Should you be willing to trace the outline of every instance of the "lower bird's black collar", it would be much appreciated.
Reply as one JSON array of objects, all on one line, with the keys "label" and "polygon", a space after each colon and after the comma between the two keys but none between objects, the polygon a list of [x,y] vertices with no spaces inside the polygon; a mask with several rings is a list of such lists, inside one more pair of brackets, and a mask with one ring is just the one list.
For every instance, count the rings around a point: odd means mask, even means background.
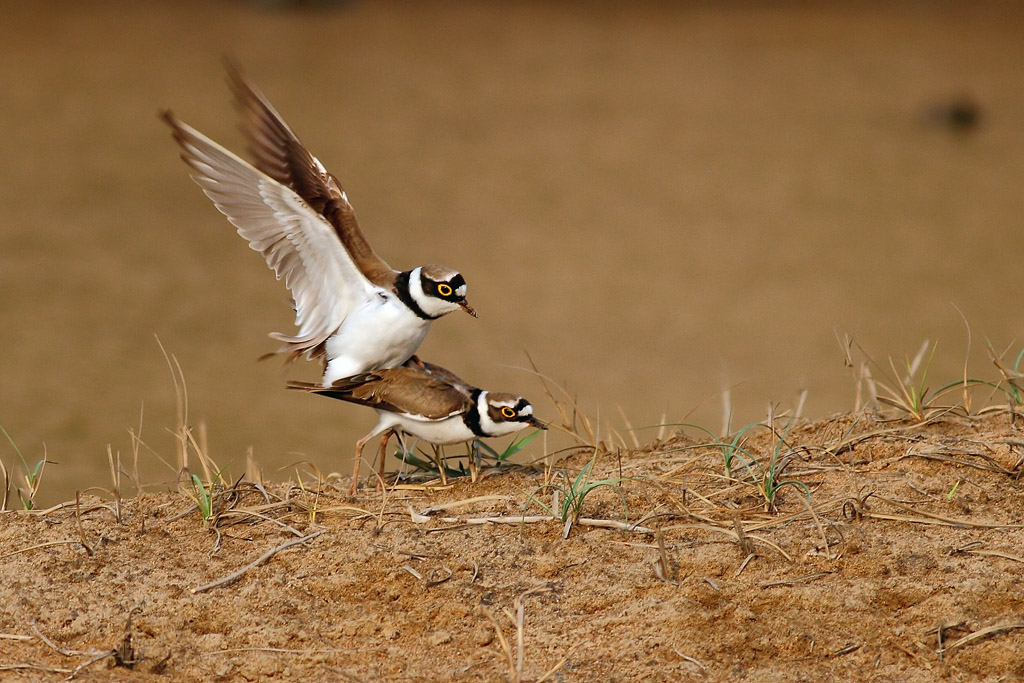
[{"label": "lower bird's black collar", "polygon": [[470,395],[472,406],[463,416],[463,420],[465,424],[476,437],[484,437],[488,435],[482,431],[481,424],[479,400],[482,393],[482,389],[474,389]]}]

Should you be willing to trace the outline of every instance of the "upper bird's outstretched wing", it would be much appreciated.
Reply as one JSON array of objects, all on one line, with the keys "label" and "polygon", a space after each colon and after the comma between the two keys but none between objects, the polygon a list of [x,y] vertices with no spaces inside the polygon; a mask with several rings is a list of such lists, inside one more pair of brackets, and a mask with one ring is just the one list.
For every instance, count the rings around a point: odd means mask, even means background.
[{"label": "upper bird's outstretched wing", "polygon": [[371,248],[357,222],[355,213],[340,183],[302,143],[266,98],[245,76],[237,65],[228,60],[227,65],[228,77],[243,122],[242,129],[248,141],[255,167],[293,190],[315,211],[323,215],[333,227],[346,250],[367,279],[381,287],[389,288],[394,281],[394,272]]},{"label": "upper bird's outstretched wing", "polygon": [[303,353],[318,354],[323,343],[341,324],[357,303],[373,295],[374,288],[339,240],[333,226],[294,191],[182,122],[167,110],[161,116],[170,126],[181,149],[181,157],[191,169],[190,175],[254,250],[262,254],[279,279],[283,279],[294,300],[298,332],[294,337],[277,333],[270,335],[286,344],[279,352],[289,353],[292,360]]}]

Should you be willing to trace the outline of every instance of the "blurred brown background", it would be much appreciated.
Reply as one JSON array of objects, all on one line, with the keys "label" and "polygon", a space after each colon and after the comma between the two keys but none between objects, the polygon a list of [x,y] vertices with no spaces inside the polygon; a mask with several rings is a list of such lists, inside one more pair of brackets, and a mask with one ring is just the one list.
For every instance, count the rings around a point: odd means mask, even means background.
[{"label": "blurred brown background", "polygon": [[[52,465],[41,497],[53,501],[88,485],[107,485],[105,445],[127,454],[144,405],[142,436],[154,451],[173,461],[174,390],[155,336],[179,359],[187,380],[191,420],[206,422],[213,457],[238,473],[249,445],[267,471],[306,458],[325,470],[346,470],[353,443],[375,420],[369,411],[283,390],[285,378],[310,376],[310,366],[284,373],[276,362],[255,362],[274,346],[265,333],[292,330],[285,289],[190,181],[157,111],[165,107],[234,150],[243,150],[220,59],[234,54],[312,150],[342,180],[376,249],[396,268],[438,261],[463,270],[480,320],[454,314],[436,324],[420,352],[482,386],[524,393],[551,417],[540,383],[524,370],[527,348],[543,372],[568,386],[591,416],[622,430],[619,406],[635,426],[683,420],[720,428],[722,389],[730,386],[736,424],[761,419],[769,401],[791,407],[804,387],[810,416],[853,408],[854,386],[835,335],[849,334],[879,360],[914,352],[925,339],[938,340],[932,386],[958,377],[968,344],[960,308],[973,331],[972,374],[992,377],[983,340],[1002,348],[1024,337],[1020,288],[1024,202],[1024,5],[1018,2],[353,2],[299,6],[237,1],[5,3],[0,11],[0,126],[0,421],[32,463],[46,450]],[[951,102],[981,112],[976,127],[950,124]],[[144,455],[148,482],[173,478],[169,468]],[[2,442],[0,456],[10,468],[17,456]]]}]

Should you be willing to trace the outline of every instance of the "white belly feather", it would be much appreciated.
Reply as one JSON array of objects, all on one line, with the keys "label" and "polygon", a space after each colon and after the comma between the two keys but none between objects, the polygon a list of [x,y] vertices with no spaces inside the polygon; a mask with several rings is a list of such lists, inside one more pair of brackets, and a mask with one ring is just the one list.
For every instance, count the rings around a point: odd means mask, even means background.
[{"label": "white belly feather", "polygon": [[391,428],[397,428],[406,433],[428,442],[441,445],[465,442],[477,438],[466,425],[461,412],[442,420],[433,421],[394,413],[377,409],[379,421],[371,434],[379,434]]},{"label": "white belly feather", "polygon": [[351,312],[337,332],[326,341],[326,349],[328,362],[322,382],[325,387],[341,378],[376,369],[394,368],[402,365],[415,353],[425,337],[431,321],[421,319],[396,297],[381,290],[381,294],[372,298]]}]

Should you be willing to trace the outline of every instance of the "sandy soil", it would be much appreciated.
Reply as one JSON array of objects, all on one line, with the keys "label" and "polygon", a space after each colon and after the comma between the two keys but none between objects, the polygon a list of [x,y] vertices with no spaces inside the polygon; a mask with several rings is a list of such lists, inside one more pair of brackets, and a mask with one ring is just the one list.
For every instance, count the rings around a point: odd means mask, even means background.
[{"label": "sandy soil", "polygon": [[[108,493],[44,511],[0,513],[0,676],[6,680],[425,680],[827,680],[1003,680],[1024,677],[1024,604],[1017,579],[1024,559],[1024,499],[1019,480],[1024,440],[1007,409],[996,409],[983,416],[932,415],[925,423],[864,412],[776,429],[753,428],[737,444],[758,461],[746,467],[737,453],[731,478],[724,477],[722,450],[685,435],[671,435],[640,450],[599,451],[591,480],[616,480],[584,497],[580,520],[567,531],[535,504],[524,510],[531,494],[550,505],[552,488],[538,491],[545,481],[562,488],[593,456],[583,450],[551,468],[493,470],[477,481],[409,482],[384,494],[369,488],[350,501],[333,485],[237,484],[219,495],[206,525],[186,493],[146,494],[119,502]],[[766,506],[764,477],[772,460],[787,463],[781,478],[791,482]],[[203,589],[276,549],[281,550],[229,583]]]}]

